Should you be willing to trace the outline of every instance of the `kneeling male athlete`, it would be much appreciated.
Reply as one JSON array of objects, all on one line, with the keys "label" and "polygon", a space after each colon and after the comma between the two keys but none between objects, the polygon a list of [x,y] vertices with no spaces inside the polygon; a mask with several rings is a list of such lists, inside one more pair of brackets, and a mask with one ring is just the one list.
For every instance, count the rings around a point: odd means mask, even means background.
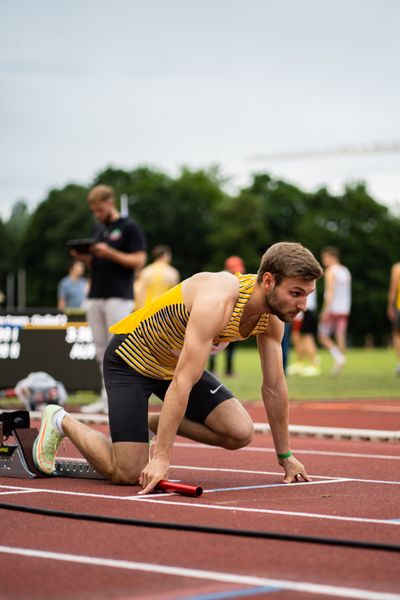
[{"label": "kneeling male athlete", "polygon": [[[282,365],[281,341],[285,322],[292,322],[297,313],[305,310],[307,297],[314,289],[316,280],[322,276],[322,268],[310,251],[296,243],[283,242],[274,245],[264,254],[257,274],[203,273],[196,274],[168,291],[152,304],[133,313],[113,326],[110,330],[115,334],[104,356],[104,374],[109,404],[109,422],[111,439],[74,419],[58,406],[48,406],[43,414],[41,428],[34,445],[34,460],[39,469],[47,473],[54,472],[55,456],[63,436],[67,436],[97,471],[117,484],[141,484],[143,494],[150,492],[160,480],[167,478],[173,444],[177,433],[196,441],[229,449],[237,449],[249,444],[253,436],[253,424],[247,412],[231,392],[212,374],[204,370],[210,353],[223,349],[231,341],[243,340],[256,335],[263,377],[262,396],[268,418],[279,463],[285,471],[284,482],[289,483],[300,478],[309,481],[304,466],[291,454],[288,427],[288,393]],[[164,401],[161,412],[148,414],[148,398],[152,392]],[[148,429],[158,435],[153,456],[149,459]]]}]

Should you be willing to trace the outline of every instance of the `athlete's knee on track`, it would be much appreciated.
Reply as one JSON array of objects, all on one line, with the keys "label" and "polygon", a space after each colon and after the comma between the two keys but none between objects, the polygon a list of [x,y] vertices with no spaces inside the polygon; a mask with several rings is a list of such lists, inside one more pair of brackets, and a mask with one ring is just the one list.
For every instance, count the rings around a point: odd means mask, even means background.
[{"label": "athlete's knee on track", "polygon": [[110,478],[113,484],[120,485],[133,485],[138,484],[139,477],[142,469],[134,468],[122,468],[121,466],[115,465],[112,470],[111,476]]},{"label": "athlete's knee on track", "polygon": [[249,419],[237,424],[234,428],[232,428],[226,436],[224,442],[223,446],[227,449],[234,450],[239,449],[246,446],[250,444],[254,437],[254,427],[252,421]]},{"label": "athlete's knee on track", "polygon": [[141,472],[148,462],[148,449],[145,451],[137,453],[127,452],[121,449],[117,450],[113,446],[113,453],[111,471],[111,478],[112,483],[120,485],[137,485]]}]

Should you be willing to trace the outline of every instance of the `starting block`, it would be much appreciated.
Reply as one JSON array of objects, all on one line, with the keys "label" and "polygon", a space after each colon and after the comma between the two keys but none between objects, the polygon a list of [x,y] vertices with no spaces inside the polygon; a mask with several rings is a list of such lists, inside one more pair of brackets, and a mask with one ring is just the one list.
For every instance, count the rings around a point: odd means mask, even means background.
[{"label": "starting block", "polygon": [[[43,478],[55,476],[84,478],[88,479],[106,479],[85,460],[68,460],[56,459],[56,467],[53,475],[47,475],[38,470],[33,460],[32,453],[33,444],[38,434],[38,429],[30,427],[30,416],[28,411],[22,411],[0,412],[0,477],[23,478]],[[14,439],[14,443],[7,442],[10,437]]]},{"label": "starting block", "polygon": [[[23,478],[45,478],[57,476],[62,477],[105,480],[105,477],[100,474],[84,459],[68,460],[56,459],[55,470],[52,475],[48,475],[38,470],[33,460],[33,445],[38,433],[38,429],[30,427],[30,416],[29,411],[20,411],[0,412],[0,477]],[[159,492],[174,493],[195,497],[202,495],[203,487],[161,480],[154,489]],[[10,437],[14,439],[14,443],[7,443]]]}]

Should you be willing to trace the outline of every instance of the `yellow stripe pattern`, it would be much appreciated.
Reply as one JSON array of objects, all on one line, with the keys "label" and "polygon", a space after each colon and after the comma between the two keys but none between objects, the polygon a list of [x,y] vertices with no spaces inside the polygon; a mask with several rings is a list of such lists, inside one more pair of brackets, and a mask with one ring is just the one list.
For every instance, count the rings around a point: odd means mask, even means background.
[{"label": "yellow stripe pattern", "polygon": [[[168,291],[150,305],[138,310],[111,327],[110,331],[117,334],[129,334],[116,350],[117,354],[131,367],[144,375],[158,379],[169,380],[173,378],[180,351],[182,350],[186,328],[190,315],[184,304],[182,293],[182,282]],[[238,273],[239,283],[239,296],[228,324],[213,340],[213,345],[243,339],[240,334],[239,327],[242,314],[256,283],[256,275],[250,274],[242,275]],[[270,314],[263,314],[249,337],[266,331],[269,321]]]}]

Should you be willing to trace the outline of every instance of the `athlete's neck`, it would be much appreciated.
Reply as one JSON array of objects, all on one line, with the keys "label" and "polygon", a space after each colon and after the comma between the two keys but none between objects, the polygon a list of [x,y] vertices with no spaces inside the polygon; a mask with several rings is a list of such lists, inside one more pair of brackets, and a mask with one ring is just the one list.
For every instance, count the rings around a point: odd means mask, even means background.
[{"label": "athlete's neck", "polygon": [[256,282],[252,293],[247,303],[243,313],[243,317],[247,318],[258,317],[262,314],[268,312],[268,307],[266,301],[265,292],[262,286]]}]

